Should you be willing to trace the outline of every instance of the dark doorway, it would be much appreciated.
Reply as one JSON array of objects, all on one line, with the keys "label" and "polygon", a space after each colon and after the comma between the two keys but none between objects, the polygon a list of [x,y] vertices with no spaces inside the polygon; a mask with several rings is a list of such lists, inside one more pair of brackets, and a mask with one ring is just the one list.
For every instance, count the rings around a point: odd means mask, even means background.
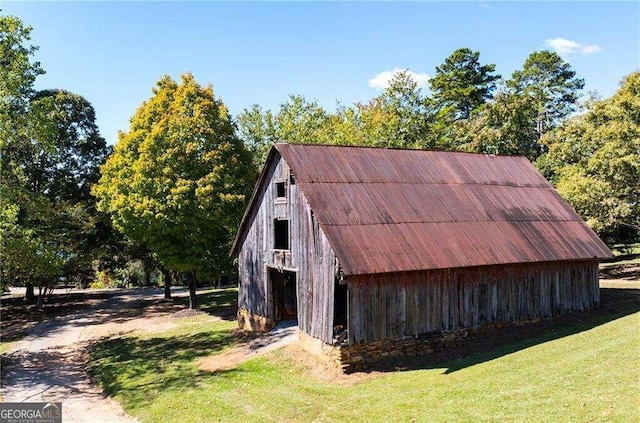
[{"label": "dark doorway", "polygon": [[292,320],[297,319],[297,303],[296,280],[296,273],[289,271],[281,271],[277,269],[270,268],[269,270],[272,289],[274,312],[274,318],[276,322],[286,320]]},{"label": "dark doorway", "polygon": [[335,283],[335,290],[334,313],[334,332],[338,332],[342,330],[346,330],[347,326],[348,293],[347,284],[336,280]]}]

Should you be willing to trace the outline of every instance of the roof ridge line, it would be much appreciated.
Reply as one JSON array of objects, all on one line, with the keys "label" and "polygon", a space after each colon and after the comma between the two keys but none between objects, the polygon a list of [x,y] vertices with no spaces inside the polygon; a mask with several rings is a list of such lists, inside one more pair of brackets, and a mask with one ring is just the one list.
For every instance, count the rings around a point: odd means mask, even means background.
[{"label": "roof ridge line", "polygon": [[305,147],[320,148],[335,148],[364,149],[383,150],[409,152],[421,152],[442,154],[465,155],[475,156],[494,157],[503,158],[501,157],[526,158],[524,155],[502,154],[492,154],[484,152],[458,151],[432,149],[404,147],[382,146],[355,145],[353,144],[332,144],[312,143],[308,142],[304,143],[294,142],[288,142],[283,140],[279,140],[272,143],[273,145],[280,146],[293,146],[293,148]]}]

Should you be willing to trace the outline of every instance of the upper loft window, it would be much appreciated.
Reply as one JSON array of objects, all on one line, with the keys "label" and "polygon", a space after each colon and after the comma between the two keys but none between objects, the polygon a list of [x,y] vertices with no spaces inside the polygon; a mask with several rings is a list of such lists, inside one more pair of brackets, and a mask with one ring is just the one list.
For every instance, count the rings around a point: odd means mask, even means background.
[{"label": "upper loft window", "polygon": [[287,198],[286,193],[286,185],[285,181],[276,181],[275,183],[276,201],[279,202],[286,202]]},{"label": "upper loft window", "polygon": [[274,219],[274,249],[279,250],[290,250],[289,225],[289,220],[279,219]]}]

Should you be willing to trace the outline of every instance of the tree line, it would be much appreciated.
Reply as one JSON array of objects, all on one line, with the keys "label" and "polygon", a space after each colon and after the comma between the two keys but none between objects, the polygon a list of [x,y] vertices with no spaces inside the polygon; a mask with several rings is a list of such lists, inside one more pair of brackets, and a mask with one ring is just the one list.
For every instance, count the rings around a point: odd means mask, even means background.
[{"label": "tree line", "polygon": [[254,105],[233,117],[210,86],[201,86],[190,73],[176,81],[164,75],[153,88],[151,97],[134,112],[127,132],[120,132],[115,147],[108,146],[96,126],[94,109],[84,97],[61,89],[35,91],[33,82],[45,71],[32,58],[37,48],[29,44],[31,29],[13,16],[0,16],[0,259],[1,285],[26,285],[28,300],[35,301],[34,286],[42,293],[54,285],[114,284],[136,270],[143,282],[150,285],[152,274],[161,275],[167,297],[172,277],[177,277],[191,288],[190,307],[196,307],[195,288],[198,281],[210,281],[234,275],[234,266],[227,253],[269,146],[276,141],[526,155],[598,234],[611,245],[638,243],[640,223],[640,72],[626,76],[613,97],[578,102],[585,83],[560,56],[550,51],[536,51],[507,79],[496,73],[496,64],[481,64],[480,53],[466,48],[457,49],[438,66],[427,91],[419,87],[406,71],[396,73],[385,90],[367,102],[327,109],[301,95],[291,95],[275,112]]}]

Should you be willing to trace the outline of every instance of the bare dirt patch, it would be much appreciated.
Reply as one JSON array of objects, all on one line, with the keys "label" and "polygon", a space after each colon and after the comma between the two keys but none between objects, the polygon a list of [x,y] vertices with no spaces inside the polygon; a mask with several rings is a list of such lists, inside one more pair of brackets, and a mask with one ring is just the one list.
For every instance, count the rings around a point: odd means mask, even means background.
[{"label": "bare dirt patch", "polygon": [[293,362],[295,366],[301,369],[304,376],[322,382],[327,382],[332,384],[347,385],[355,385],[380,375],[380,372],[373,370],[367,373],[363,372],[345,373],[337,367],[326,362],[308,351],[298,344],[291,344],[275,352],[268,354],[269,361],[274,363],[287,362]]},{"label": "bare dirt patch", "polygon": [[236,347],[217,355],[201,359],[198,364],[199,370],[207,372],[216,372],[234,369],[242,363],[253,358],[258,357],[285,346],[296,342],[298,337],[298,329],[296,325],[290,322],[285,322],[282,326],[278,326],[270,332],[262,334],[245,334],[246,338],[244,343]]},{"label": "bare dirt patch", "polygon": [[172,314],[171,317],[177,319],[193,317],[208,316],[209,314],[203,311],[195,309],[184,309],[179,311]]}]

